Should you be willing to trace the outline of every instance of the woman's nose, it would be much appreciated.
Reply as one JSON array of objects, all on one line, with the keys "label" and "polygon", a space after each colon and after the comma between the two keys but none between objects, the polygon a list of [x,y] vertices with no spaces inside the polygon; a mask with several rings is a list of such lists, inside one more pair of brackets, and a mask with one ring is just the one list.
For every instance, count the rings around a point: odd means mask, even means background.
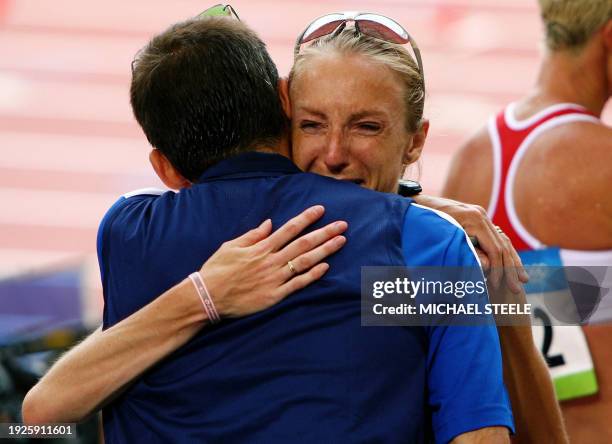
[{"label": "woman's nose", "polygon": [[330,173],[337,174],[349,165],[349,151],[342,131],[336,130],[338,131],[332,131],[328,139],[324,159],[324,164]]}]

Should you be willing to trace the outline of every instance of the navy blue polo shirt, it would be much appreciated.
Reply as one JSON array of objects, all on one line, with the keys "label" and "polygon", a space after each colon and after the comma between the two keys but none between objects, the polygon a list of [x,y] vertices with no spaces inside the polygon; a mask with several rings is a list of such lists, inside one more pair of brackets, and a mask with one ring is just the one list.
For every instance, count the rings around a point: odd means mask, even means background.
[{"label": "navy blue polo shirt", "polygon": [[349,183],[302,172],[286,158],[275,154],[247,153],[225,160],[208,169],[197,184],[178,193],[145,191],[124,196],[113,205],[101,223],[98,236],[98,252],[104,291],[104,329],[140,309],[195,270],[225,241],[236,237],[271,217],[275,228],[311,205],[324,204],[326,215],[312,229],[339,219],[348,221],[347,245],[329,260],[331,268],[321,280],[294,294],[268,310],[240,319],[230,319],[202,330],[193,339],[150,370],[103,411],[106,443],[271,442],[313,443],[330,442],[447,442],[462,433],[488,426],[512,426],[512,417],[503,383],[499,343],[495,327],[360,327],[360,267],[389,265],[474,266],[478,262],[464,231],[448,218],[395,195],[375,192]]}]

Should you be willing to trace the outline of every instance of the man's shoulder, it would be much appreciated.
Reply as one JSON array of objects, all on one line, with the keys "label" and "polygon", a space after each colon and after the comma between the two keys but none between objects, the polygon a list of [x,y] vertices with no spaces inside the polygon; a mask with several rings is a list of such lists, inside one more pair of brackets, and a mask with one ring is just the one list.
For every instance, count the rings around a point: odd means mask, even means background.
[{"label": "man's shoulder", "polygon": [[149,199],[158,197],[171,190],[166,190],[158,188],[151,187],[149,188],[143,188],[139,189],[126,193],[121,196],[122,199],[138,199],[140,200],[145,199]]},{"label": "man's shoulder", "polygon": [[170,193],[175,194],[172,191],[155,188],[145,188],[122,194],[107,211],[100,222],[97,239],[98,249],[99,256],[104,245],[114,231],[116,235],[117,229],[126,229],[133,223],[140,222],[140,217],[144,212],[144,207],[148,204],[158,199],[166,193]]},{"label": "man's shoulder", "polygon": [[172,191],[155,188],[144,188],[133,191],[121,195],[107,211],[102,220],[100,226],[101,228],[108,224],[112,223],[114,219],[120,215],[125,211],[132,208],[139,203],[145,203],[154,201],[166,193],[173,193]]},{"label": "man's shoulder", "polygon": [[340,197],[344,200],[366,201],[367,200],[392,203],[409,203],[411,199],[408,199],[395,193],[382,192],[370,189],[349,181],[345,181],[312,173],[301,173],[300,176],[307,179],[311,185],[315,185],[318,189],[315,188],[316,192],[335,195]]},{"label": "man's shoulder", "polygon": [[446,213],[417,204],[413,202],[409,207],[404,220],[402,239],[402,244],[407,265],[412,266],[480,266],[477,254],[466,233],[457,221]]},{"label": "man's shoulder", "polygon": [[134,204],[140,202],[153,201],[157,199],[161,196],[170,191],[156,188],[143,188],[120,195],[107,212],[106,216],[119,212],[123,209],[129,207]]},{"label": "man's shoulder", "polygon": [[458,231],[463,232],[461,225],[451,216],[443,212],[412,202],[409,207],[406,216],[406,224],[409,224],[413,227],[419,227],[431,232],[434,237],[445,238],[455,235]]}]

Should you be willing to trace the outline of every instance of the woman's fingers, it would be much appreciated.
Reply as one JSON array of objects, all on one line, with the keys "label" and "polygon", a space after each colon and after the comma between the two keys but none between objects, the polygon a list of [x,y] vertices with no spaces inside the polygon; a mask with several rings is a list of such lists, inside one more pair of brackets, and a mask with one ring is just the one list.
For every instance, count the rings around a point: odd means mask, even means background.
[{"label": "woman's fingers", "polygon": [[513,254],[514,249],[509,239],[505,234],[501,233],[500,234],[504,241],[504,249],[503,253],[504,267],[504,277],[509,289],[514,293],[519,293],[522,289],[522,285],[519,274],[519,269],[518,265],[515,261],[515,258]]},{"label": "woman's fingers", "polygon": [[251,230],[247,232],[241,236],[228,242],[233,244],[238,247],[247,247],[253,245],[269,236],[272,228],[272,224],[270,219],[266,219],[260,226]]},{"label": "woman's fingers", "polygon": [[322,277],[330,267],[327,263],[319,263],[304,273],[297,275],[280,286],[276,289],[275,294],[277,300],[281,300],[290,294],[303,288]]},{"label": "woman's fingers", "polygon": [[305,210],[297,216],[291,219],[278,229],[270,236],[260,242],[265,248],[271,251],[277,251],[285,246],[289,242],[296,237],[307,227],[322,217],[324,213],[324,207],[320,205],[316,205]]},{"label": "woman's fingers", "polygon": [[[487,220],[490,230],[496,241],[499,246],[500,255],[496,256],[496,265],[491,261],[491,267],[497,268],[494,279],[498,288],[502,283],[503,278],[510,289],[513,293],[518,293],[522,291],[522,283],[528,282],[528,276],[524,268],[521,260],[509,237],[504,233],[488,219]],[[497,258],[501,259],[501,263],[497,262]]]},{"label": "woman's fingers", "polygon": [[219,312],[224,317],[240,317],[266,309],[291,293],[309,284],[323,276],[329,266],[321,261],[341,248],[347,240],[341,235],[347,228],[346,222],[336,222],[297,238],[304,229],[321,218],[325,209],[320,205],[310,208],[295,217],[271,234],[271,223],[268,219],[258,227],[237,238],[224,243],[206,262],[201,269],[201,274],[204,278]]},{"label": "woman's fingers", "polygon": [[[329,240],[343,233],[348,228],[348,224],[344,221],[336,221],[303,236],[295,240],[277,253],[278,259],[281,264],[291,261],[295,262],[294,259],[303,254],[323,244]],[[304,268],[300,268],[300,270],[304,270]]]},{"label": "woman's fingers", "polygon": [[501,240],[493,225],[488,219],[484,218],[482,221],[483,223],[479,224],[478,229],[468,233],[477,237],[479,248],[484,252],[487,257],[489,266],[489,271],[488,280],[493,286],[498,287],[503,276],[503,250]]},{"label": "woman's fingers", "polygon": [[523,264],[521,259],[517,251],[512,245],[510,240],[507,240],[510,242],[511,250],[514,261],[515,266],[518,272],[519,280],[523,283],[529,283],[529,275]]},{"label": "woman's fingers", "polygon": [[289,267],[287,263],[283,263],[286,278],[289,279],[297,274],[300,274],[314,266],[343,247],[346,242],[346,238],[343,236],[336,236],[317,247],[293,259],[290,259],[293,270]]},{"label": "woman's fingers", "polygon": [[509,289],[515,293],[520,293],[523,289],[522,284],[528,282],[529,277],[516,250],[514,248],[509,238],[504,234],[500,232],[500,236],[505,240],[504,261],[505,266],[504,273]]},{"label": "woman's fingers", "polygon": [[488,256],[478,247],[477,249],[476,247],[476,252],[480,261],[483,271],[487,274],[490,268],[490,265]]}]

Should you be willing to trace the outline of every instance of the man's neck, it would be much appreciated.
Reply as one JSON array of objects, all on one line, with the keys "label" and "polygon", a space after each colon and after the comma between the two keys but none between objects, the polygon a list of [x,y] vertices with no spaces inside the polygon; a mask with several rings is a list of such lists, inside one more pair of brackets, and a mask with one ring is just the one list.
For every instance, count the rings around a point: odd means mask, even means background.
[{"label": "man's neck", "polygon": [[524,102],[527,108],[539,108],[545,105],[568,102],[582,105],[594,114],[600,116],[608,98],[608,89],[606,71],[605,55],[595,41],[590,41],[584,49],[576,53],[569,51],[547,51],[541,66],[535,89]]},{"label": "man's neck", "polygon": [[274,145],[266,146],[259,146],[254,150],[258,152],[272,153],[279,154],[291,159],[290,151],[289,136],[288,134],[282,136],[278,143]]}]

